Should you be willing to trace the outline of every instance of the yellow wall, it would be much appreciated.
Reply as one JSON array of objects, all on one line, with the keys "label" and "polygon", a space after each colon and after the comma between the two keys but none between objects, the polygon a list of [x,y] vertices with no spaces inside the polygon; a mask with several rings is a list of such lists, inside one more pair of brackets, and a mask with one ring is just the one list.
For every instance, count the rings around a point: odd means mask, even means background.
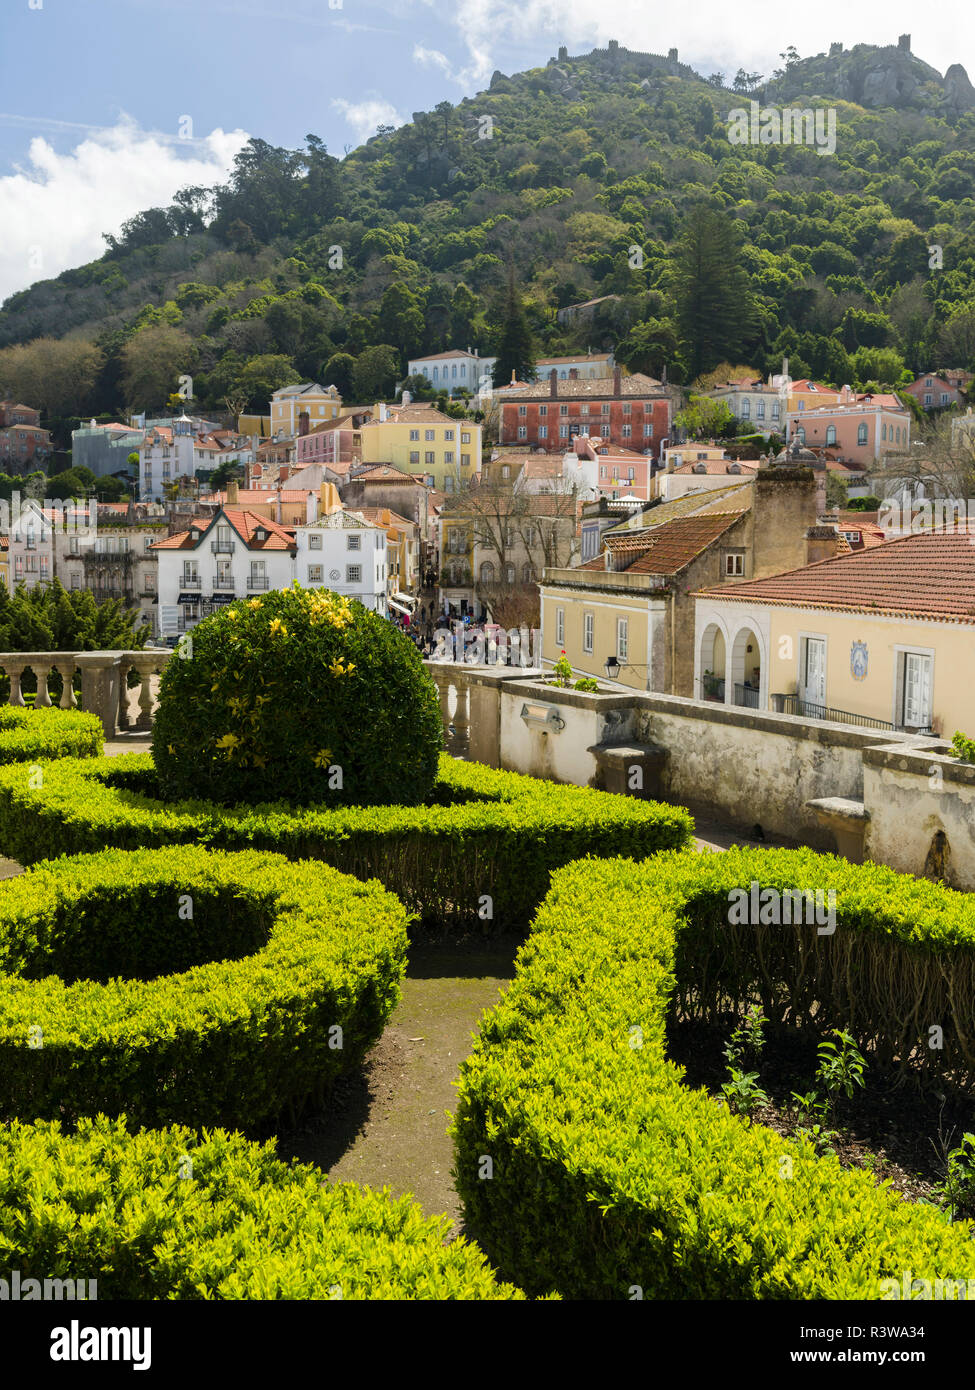
[{"label": "yellow wall", "polygon": [[[436,488],[446,491],[444,484],[448,476],[455,481],[453,490],[457,490],[458,476],[462,487],[468,486],[472,477],[479,471],[481,458],[481,427],[468,421],[459,420],[448,423],[400,423],[395,421],[371,422],[361,428],[362,463],[390,463],[403,471],[433,475]],[[461,465],[461,454],[471,458],[468,466]],[[433,463],[425,462],[428,451],[434,454]],[[410,440],[411,430],[419,433],[419,440]],[[426,440],[427,430],[433,430],[434,440]],[[453,454],[453,462],[449,464],[444,456],[448,453]],[[469,442],[463,442],[463,434],[470,435]],[[453,439],[445,439],[445,433],[453,433]],[[418,454],[418,460],[411,460],[411,453]]]},{"label": "yellow wall", "polygon": [[[621,618],[628,620],[628,652],[626,660],[638,669],[621,669],[616,682],[642,691],[647,689],[647,666],[650,659],[647,649],[649,622],[646,596],[617,595],[602,592],[582,593],[575,589],[553,588],[544,589],[542,596],[543,662],[547,665],[558,660],[563,647],[576,675],[591,675],[605,680],[605,661],[612,654],[617,654],[617,620]],[[590,654],[583,650],[584,616],[587,611],[593,615],[593,650]],[[564,639],[560,644],[557,639],[559,608],[564,611]]]},{"label": "yellow wall", "polygon": [[[949,739],[957,728],[975,735],[975,629],[969,624],[935,623],[768,606],[770,621],[770,692],[796,692],[802,636],[826,637],[826,704],[840,710],[867,715],[888,722],[900,722],[901,712],[894,709],[898,649],[933,651],[932,704],[934,719],[941,719],[941,732]],[[854,641],[866,642],[868,651],[867,677],[855,681],[851,672],[851,649]]]}]

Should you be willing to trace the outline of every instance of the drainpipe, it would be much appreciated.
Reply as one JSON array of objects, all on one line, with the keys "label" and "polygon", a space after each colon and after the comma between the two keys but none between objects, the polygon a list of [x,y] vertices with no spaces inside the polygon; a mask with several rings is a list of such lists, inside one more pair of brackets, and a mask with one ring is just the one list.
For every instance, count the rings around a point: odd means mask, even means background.
[{"label": "drainpipe", "polygon": [[676,695],[675,644],[675,602],[676,592],[672,588],[671,595],[670,647],[671,683],[671,687],[670,691],[671,695]]}]

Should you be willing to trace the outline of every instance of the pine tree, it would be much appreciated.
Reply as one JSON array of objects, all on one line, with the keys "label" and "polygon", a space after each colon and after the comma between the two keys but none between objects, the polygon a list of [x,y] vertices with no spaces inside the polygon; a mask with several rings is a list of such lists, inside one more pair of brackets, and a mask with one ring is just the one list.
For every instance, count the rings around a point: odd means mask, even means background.
[{"label": "pine tree", "polygon": [[674,272],[678,324],[691,380],[723,360],[738,361],[745,355],[756,320],[756,310],[747,274],[743,268],[734,229],[726,215],[700,204],[688,213],[676,252]]},{"label": "pine tree", "polygon": [[499,387],[509,385],[513,372],[517,380],[532,381],[535,374],[534,344],[521,297],[515,287],[513,269],[510,269],[503,315],[503,323],[497,357],[493,373],[493,385]]}]

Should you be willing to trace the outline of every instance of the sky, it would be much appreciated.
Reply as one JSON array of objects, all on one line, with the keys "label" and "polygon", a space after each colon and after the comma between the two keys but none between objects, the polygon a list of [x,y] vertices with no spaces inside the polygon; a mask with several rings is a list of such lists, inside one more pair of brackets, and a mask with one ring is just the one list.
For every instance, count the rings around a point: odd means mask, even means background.
[{"label": "sky", "polygon": [[[495,69],[510,73],[545,64],[562,43],[577,55],[614,38],[631,49],[664,53],[678,47],[680,58],[702,73],[771,72],[789,44],[805,57],[827,50],[831,42],[892,44],[919,17],[913,0],[822,0],[812,7],[772,7],[758,0],[700,0],[672,11],[646,0],[368,0],[0,0],[0,298],[103,254],[103,235],[146,206],[164,206],[182,185],[220,182],[248,135],[296,148],[313,132],[339,157],[373,133],[378,123],[400,124],[444,99],[456,101],[486,88]],[[975,80],[975,6],[958,4],[939,12],[939,23],[913,36],[913,52],[941,71],[960,61]]]}]

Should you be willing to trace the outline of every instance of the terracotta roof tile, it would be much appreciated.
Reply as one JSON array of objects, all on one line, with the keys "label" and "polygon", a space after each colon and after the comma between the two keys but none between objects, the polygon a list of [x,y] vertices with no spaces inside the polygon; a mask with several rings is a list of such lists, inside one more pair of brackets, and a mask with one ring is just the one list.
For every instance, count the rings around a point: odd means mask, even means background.
[{"label": "terracotta roof tile", "polygon": [[[614,398],[614,379],[610,377],[557,381],[558,398],[565,400],[578,396],[586,396],[610,399]],[[648,396],[665,398],[669,397],[669,389],[659,381],[640,373],[634,373],[621,379],[621,396],[631,398]],[[525,388],[509,398],[513,400],[528,399],[545,399],[551,394],[550,380],[543,380]]]},{"label": "terracotta roof tile", "polygon": [[839,610],[975,624],[975,538],[961,532],[908,536],[832,558],[773,577],[700,591],[703,595],[735,601]]}]

